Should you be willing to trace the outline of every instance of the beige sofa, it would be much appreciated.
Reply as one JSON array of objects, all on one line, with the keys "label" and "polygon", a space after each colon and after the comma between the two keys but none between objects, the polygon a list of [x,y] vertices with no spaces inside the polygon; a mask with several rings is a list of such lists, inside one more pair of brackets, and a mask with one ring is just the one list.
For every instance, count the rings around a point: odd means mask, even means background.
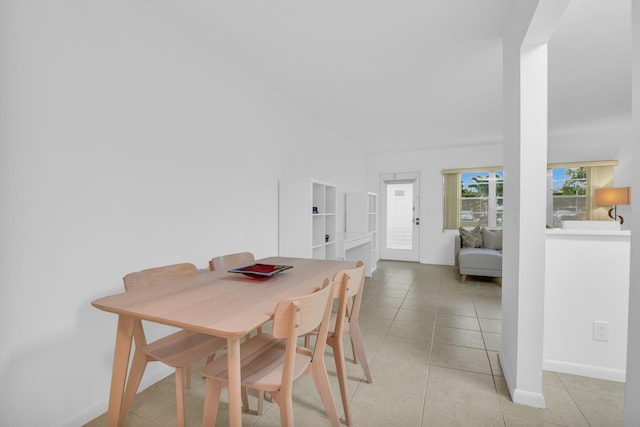
[{"label": "beige sofa", "polygon": [[[455,254],[455,264],[459,269],[461,283],[465,283],[467,276],[483,276],[496,278],[497,284],[502,285],[502,245],[501,230],[483,230],[485,237],[489,231],[494,236],[490,239],[484,239],[483,241],[489,241],[487,247],[462,247],[462,240],[460,235],[456,235],[454,244]],[[495,233],[499,232],[499,241],[496,242]]]}]

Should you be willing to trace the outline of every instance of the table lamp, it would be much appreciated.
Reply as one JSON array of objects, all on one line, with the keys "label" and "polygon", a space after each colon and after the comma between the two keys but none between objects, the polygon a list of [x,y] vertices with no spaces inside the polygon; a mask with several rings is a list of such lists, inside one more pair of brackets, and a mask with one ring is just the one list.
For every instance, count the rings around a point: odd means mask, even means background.
[{"label": "table lamp", "polygon": [[619,217],[621,226],[625,219],[617,214],[617,205],[626,205],[630,204],[630,187],[621,187],[619,188],[603,188],[595,190],[595,204],[599,206],[613,206],[608,212],[609,217],[617,221]]}]

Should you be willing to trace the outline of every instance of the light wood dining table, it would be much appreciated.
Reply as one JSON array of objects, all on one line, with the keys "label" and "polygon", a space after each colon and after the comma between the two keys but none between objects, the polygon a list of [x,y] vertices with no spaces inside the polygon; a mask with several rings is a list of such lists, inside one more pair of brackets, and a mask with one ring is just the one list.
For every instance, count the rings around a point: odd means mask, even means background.
[{"label": "light wood dining table", "polygon": [[240,342],[243,337],[272,318],[277,303],[284,299],[306,294],[320,286],[325,278],[332,278],[338,271],[354,267],[356,262],[280,257],[271,257],[255,261],[264,264],[289,265],[294,267],[269,278],[253,278],[240,274],[221,271],[212,271],[154,286],[100,298],[92,302],[93,307],[119,315],[114,354],[108,413],[108,427],[118,427],[132,344],[134,320],[139,319],[227,338],[229,385],[229,412],[230,426],[240,427],[242,422],[240,362]]}]

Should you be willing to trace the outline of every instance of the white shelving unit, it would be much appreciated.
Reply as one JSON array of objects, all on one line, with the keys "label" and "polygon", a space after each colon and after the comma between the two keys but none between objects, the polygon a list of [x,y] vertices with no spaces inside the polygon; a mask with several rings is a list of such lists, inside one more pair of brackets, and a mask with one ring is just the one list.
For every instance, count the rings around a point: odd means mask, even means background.
[{"label": "white shelving unit", "polygon": [[320,259],[336,259],[337,255],[336,243],[337,239],[337,223],[336,219],[337,207],[337,191],[334,185],[311,179],[301,180],[282,180],[279,184],[279,256],[298,257]]},{"label": "white shelving unit", "polygon": [[352,236],[355,234],[365,234],[370,235],[371,239],[370,252],[367,270],[369,274],[375,270],[378,257],[378,220],[377,215],[378,211],[377,200],[377,194],[369,192],[351,192],[346,194],[346,233]]}]

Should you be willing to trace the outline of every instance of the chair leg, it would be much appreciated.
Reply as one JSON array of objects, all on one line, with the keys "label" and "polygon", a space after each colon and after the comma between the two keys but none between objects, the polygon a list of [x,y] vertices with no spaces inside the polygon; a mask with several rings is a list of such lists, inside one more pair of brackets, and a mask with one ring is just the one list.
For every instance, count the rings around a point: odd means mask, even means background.
[{"label": "chair leg", "polygon": [[[263,411],[264,402],[265,396],[265,392],[262,390],[258,390],[258,396],[257,415],[262,415]],[[243,411],[250,411],[247,388],[242,386],[242,393],[241,398],[242,396]]]},{"label": "chair leg", "polygon": [[463,284],[465,283],[467,276],[468,275],[464,274],[460,276],[460,283]]},{"label": "chair leg", "polygon": [[353,339],[349,333],[351,343],[352,355],[353,360],[355,364],[358,364],[359,362],[359,358],[356,351],[356,348],[353,342]]},{"label": "chair leg", "polygon": [[188,364],[186,367],[185,371],[186,381],[186,389],[190,389],[191,387],[191,364]]},{"label": "chair leg", "polygon": [[258,415],[262,415],[263,414],[264,404],[265,401],[272,402],[274,401],[271,395],[271,393],[267,394],[268,393],[262,390],[259,390],[258,399],[258,409],[257,413]]},{"label": "chair leg", "polygon": [[326,411],[333,427],[339,427],[340,423],[335,406],[324,361],[325,360],[321,359],[312,361],[311,374]]},{"label": "chair leg", "polygon": [[289,389],[289,393],[279,393],[279,398],[277,402],[279,405],[280,414],[281,422],[282,427],[294,427],[292,395]]},{"label": "chair leg", "polygon": [[244,411],[249,411],[250,407],[249,408],[248,395],[247,388],[243,386],[241,389],[241,396],[243,408]]},{"label": "chair leg", "polygon": [[124,423],[136,394],[147,364],[148,363],[147,356],[144,352],[136,348],[132,362],[126,385],[125,393],[124,393],[118,425],[124,425]]},{"label": "chair leg", "polygon": [[257,414],[262,416],[263,410],[265,396],[265,392],[263,390],[259,390],[258,393],[258,403]]},{"label": "chair leg", "polygon": [[184,393],[184,373],[182,368],[176,368],[175,372],[176,390],[176,409],[177,421],[178,427],[185,427],[185,416]]},{"label": "chair leg", "polygon": [[[263,333],[262,326],[260,326],[256,328],[256,335],[259,335]],[[251,332],[250,332],[246,335],[245,336],[245,341],[249,340],[251,337]]]},{"label": "chair leg", "polygon": [[357,358],[361,365],[364,371],[368,383],[371,384],[372,382],[372,377],[365,352],[364,346],[358,323],[350,324],[349,334],[354,352],[357,354]]},{"label": "chair leg", "polygon": [[334,337],[333,342],[333,354],[340,386],[340,390],[344,412],[345,421],[348,426],[352,425],[349,408],[348,381],[345,363],[343,342],[341,338]]},{"label": "chair leg", "polygon": [[204,405],[203,423],[203,427],[214,427],[216,422],[217,415],[222,385],[218,382],[208,379],[206,385],[206,389]]},{"label": "chair leg", "polygon": [[[216,353],[214,353],[212,354],[206,358],[206,360],[205,365],[210,362],[214,360],[215,356]],[[205,379],[206,378],[205,376],[201,374],[201,378]]]}]

